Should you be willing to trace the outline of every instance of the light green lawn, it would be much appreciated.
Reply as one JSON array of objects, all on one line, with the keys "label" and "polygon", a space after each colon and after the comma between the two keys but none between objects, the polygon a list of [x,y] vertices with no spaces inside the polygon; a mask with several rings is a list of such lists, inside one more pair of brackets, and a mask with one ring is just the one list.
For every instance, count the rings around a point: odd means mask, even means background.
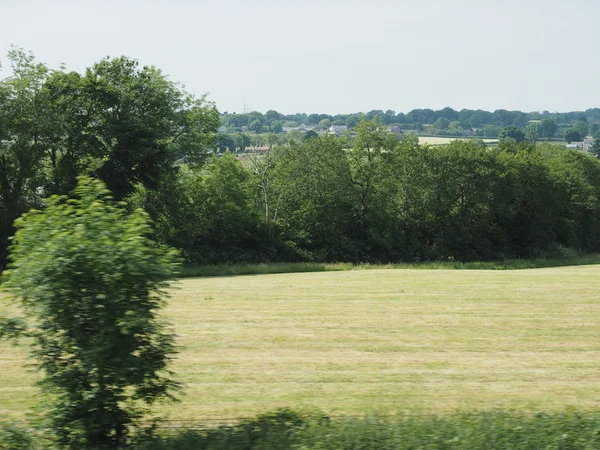
[{"label": "light green lawn", "polygon": [[[283,406],[320,409],[330,414],[357,414],[370,411],[445,412],[460,409],[516,408],[530,411],[563,409],[568,406],[591,410],[600,406],[600,265],[507,271],[415,270],[378,270],[283,274],[185,279],[179,282],[166,314],[175,325],[181,352],[173,368],[185,386],[181,404],[161,408],[175,420],[200,420],[210,417],[244,417]],[[25,352],[0,343],[0,417],[22,418],[35,400],[34,376],[23,369]]]},{"label": "light green lawn", "polygon": [[[443,137],[441,136],[418,136],[420,145],[425,145],[425,144],[434,146],[439,145],[443,145],[447,144],[456,140],[468,140],[472,138]],[[497,144],[499,139],[490,139],[484,138],[486,139],[480,139],[487,144]]]}]

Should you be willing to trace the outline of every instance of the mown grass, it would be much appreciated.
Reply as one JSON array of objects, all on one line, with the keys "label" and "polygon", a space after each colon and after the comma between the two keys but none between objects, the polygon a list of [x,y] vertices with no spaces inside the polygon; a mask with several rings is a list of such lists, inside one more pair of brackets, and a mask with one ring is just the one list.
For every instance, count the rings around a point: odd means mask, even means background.
[{"label": "mown grass", "polygon": [[182,278],[194,277],[269,274],[338,271],[386,269],[411,269],[432,270],[436,269],[451,270],[512,270],[600,264],[600,254],[583,254],[560,258],[514,259],[499,261],[481,261],[463,262],[451,260],[445,261],[431,261],[408,263],[378,264],[326,263],[259,263],[183,266],[180,274]]},{"label": "mown grass", "polygon": [[[525,411],[560,411],[569,405],[584,411],[598,409],[600,386],[600,265],[514,270],[360,270],[183,279],[173,291],[165,316],[174,326],[181,351],[173,365],[177,379],[186,384],[179,404],[161,406],[158,413],[177,421],[248,417],[281,407],[315,408],[329,414],[361,415],[373,411],[388,413],[444,414],[459,410],[515,409]],[[0,342],[0,417],[23,420],[37,398],[37,391],[33,384],[38,375],[25,370],[26,350]],[[0,306],[0,315],[8,312],[9,306]]]}]

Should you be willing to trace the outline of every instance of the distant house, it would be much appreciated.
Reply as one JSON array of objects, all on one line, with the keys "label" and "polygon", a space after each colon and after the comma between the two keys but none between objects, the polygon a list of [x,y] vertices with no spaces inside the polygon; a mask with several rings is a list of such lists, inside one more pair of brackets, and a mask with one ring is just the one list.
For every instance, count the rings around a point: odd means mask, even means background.
[{"label": "distant house", "polygon": [[313,130],[317,127],[313,125],[308,125],[302,124],[296,127],[284,127],[282,128],[283,132],[288,133],[292,131],[297,130],[303,132],[305,132]]},{"label": "distant house", "polygon": [[259,147],[252,146],[248,147],[245,147],[244,150],[245,153],[250,153],[259,154],[269,152],[271,149],[271,147]]},{"label": "distant house", "polygon": [[583,140],[582,145],[583,150],[588,151],[590,151],[592,147],[594,142],[594,138],[592,136],[588,136]]},{"label": "distant house", "polygon": [[348,126],[344,125],[331,125],[329,129],[329,134],[337,134],[335,135],[341,134],[347,131],[348,130]]},{"label": "distant house", "polygon": [[581,142],[574,142],[566,144],[566,148],[569,149],[582,149],[583,145],[583,143]]},{"label": "distant house", "polygon": [[399,135],[403,135],[404,133],[404,132],[399,126],[395,125],[391,126],[389,126],[387,127],[389,132],[393,134]]}]

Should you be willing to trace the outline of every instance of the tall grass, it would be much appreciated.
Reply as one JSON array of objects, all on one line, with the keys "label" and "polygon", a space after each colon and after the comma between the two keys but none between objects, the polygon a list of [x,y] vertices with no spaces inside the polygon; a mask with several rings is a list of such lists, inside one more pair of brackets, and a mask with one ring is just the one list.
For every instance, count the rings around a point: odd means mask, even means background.
[{"label": "tall grass", "polygon": [[[600,448],[600,412],[588,413],[568,412],[548,414],[540,413],[529,415],[510,411],[458,413],[446,416],[404,416],[388,417],[371,415],[360,418],[331,418],[321,415],[305,415],[289,410],[280,410],[231,426],[224,426],[212,429],[195,429],[161,430],[140,434],[128,448],[135,450],[214,450],[218,449],[239,450],[304,450],[312,449],[325,450],[415,450],[419,449],[446,450],[502,450],[506,449],[533,450],[590,450]],[[28,431],[0,426],[0,449],[51,449],[49,441],[35,437]]]},{"label": "tall grass", "polygon": [[371,450],[434,449],[455,450],[534,449],[559,450],[600,448],[600,413],[579,414],[574,412],[566,413],[526,415],[514,412],[468,413],[445,416],[402,416],[393,418],[373,416],[361,418],[344,418],[331,420],[325,417],[310,418],[288,411],[281,411],[230,427],[200,431],[185,431],[160,435],[149,441],[139,444],[137,450],[198,449],[220,449],[305,450],[312,449],[327,450],[350,449]]},{"label": "tall grass", "polygon": [[418,269],[429,270],[433,269],[456,270],[511,270],[584,265],[600,264],[600,254],[583,254],[559,258],[511,259],[500,261],[481,261],[463,262],[450,260],[446,261],[432,261],[408,263],[370,264],[365,263],[357,264],[339,262],[335,263],[270,263],[226,264],[197,266],[187,265],[182,268],[180,278],[191,277],[224,276],[289,273],[336,271],[386,269]]}]

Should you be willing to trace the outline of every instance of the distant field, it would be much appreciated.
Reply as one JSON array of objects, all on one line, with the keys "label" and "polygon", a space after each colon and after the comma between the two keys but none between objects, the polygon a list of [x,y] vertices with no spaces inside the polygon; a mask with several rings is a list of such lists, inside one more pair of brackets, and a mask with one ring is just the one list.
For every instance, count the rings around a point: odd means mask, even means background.
[{"label": "distant field", "polygon": [[[419,144],[425,144],[434,146],[437,145],[442,145],[447,144],[453,141],[461,139],[471,139],[469,138],[443,137],[430,136],[419,136]],[[496,139],[481,139],[487,144],[495,144],[499,141]]]},{"label": "distant field", "polygon": [[[174,367],[178,378],[186,384],[181,403],[161,409],[175,420],[192,420],[249,416],[279,407],[319,408],[330,414],[359,414],[371,411],[389,412],[446,412],[462,409],[514,408],[528,411],[559,410],[569,406],[590,410],[600,407],[600,265],[506,271],[414,270],[381,270],[305,273],[184,279],[179,284],[166,314],[175,325],[181,352]],[[2,343],[0,347],[0,417],[23,418],[35,400],[34,374],[25,372],[25,351]]]}]

